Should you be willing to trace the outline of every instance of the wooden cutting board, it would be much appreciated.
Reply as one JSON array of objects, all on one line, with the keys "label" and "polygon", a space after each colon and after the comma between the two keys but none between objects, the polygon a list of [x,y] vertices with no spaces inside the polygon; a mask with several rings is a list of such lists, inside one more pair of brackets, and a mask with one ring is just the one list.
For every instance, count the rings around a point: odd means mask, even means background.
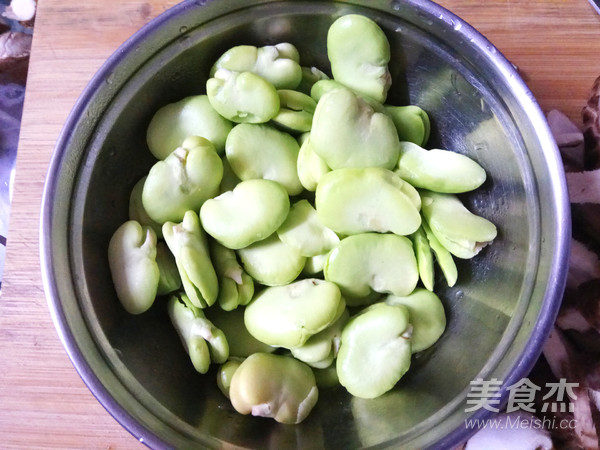
[{"label": "wooden cutting board", "polygon": [[[37,15],[17,165],[8,241],[6,265],[0,301],[0,448],[53,448],[128,449],[142,446],[109,415],[85,387],[68,359],[53,325],[44,295],[39,262],[38,237],[40,204],[45,176],[56,139],[71,108],[88,81],[104,61],[119,45],[144,24],[177,2],[172,1],[105,0],[101,2],[73,0],[41,0]],[[440,4],[464,19],[480,31],[517,66],[544,110],[555,108],[562,110],[576,123],[580,123],[580,112],[594,79],[600,74],[600,18],[586,0],[440,0]]]}]

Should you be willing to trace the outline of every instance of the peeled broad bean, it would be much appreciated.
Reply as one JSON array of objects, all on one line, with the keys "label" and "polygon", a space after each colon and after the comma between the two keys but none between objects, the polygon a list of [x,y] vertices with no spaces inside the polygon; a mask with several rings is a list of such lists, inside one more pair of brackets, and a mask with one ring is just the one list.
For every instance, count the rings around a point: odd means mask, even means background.
[{"label": "peeled broad bean", "polygon": [[340,240],[337,234],[330,229],[324,226],[320,220],[315,209],[307,200],[303,199],[292,205],[286,219],[277,231],[280,240],[289,246],[299,251],[302,256],[309,257],[320,255],[326,253],[338,244]]},{"label": "peeled broad bean", "polygon": [[279,239],[277,233],[274,233],[266,239],[254,243],[246,247],[238,249],[237,252],[244,268],[248,274],[258,282],[267,286],[279,286],[287,284],[295,280],[301,272],[305,264],[306,258],[302,256],[298,250],[287,245]]},{"label": "peeled broad bean", "polygon": [[219,194],[229,191],[233,190],[241,180],[239,178],[233,171],[225,155],[222,157],[223,169],[223,177],[219,189]]},{"label": "peeled broad bean", "polygon": [[445,194],[428,191],[422,191],[422,213],[431,231],[443,246],[456,257],[466,259],[474,257],[484,247],[494,240],[497,234],[497,230],[494,224],[488,220],[469,211],[457,196],[450,194]]},{"label": "peeled broad bean", "polygon": [[156,262],[158,266],[160,276],[157,291],[158,296],[167,294],[175,291],[181,288],[182,284],[178,268],[174,257],[167,245],[164,241],[159,241],[157,245]]},{"label": "peeled broad bean", "polygon": [[332,364],[327,367],[322,369],[312,367],[312,370],[315,377],[316,384],[319,389],[325,389],[334,387],[339,385],[339,380],[336,368],[336,364]]},{"label": "peeled broad bean", "polygon": [[231,379],[229,394],[232,405],[240,414],[250,414],[257,416],[274,418],[278,422],[288,424],[296,424],[302,422],[308,415],[318,400],[318,391],[313,373],[309,366],[293,358],[279,355],[260,353],[255,353],[244,360],[234,373]]},{"label": "peeled broad bean", "polygon": [[223,174],[223,168],[222,161],[211,142],[201,137],[201,142],[189,149],[179,147],[163,160],[158,162],[151,168],[143,186],[142,195],[143,207],[150,218],[159,223],[163,223],[167,221],[181,221],[187,210],[199,210],[204,202],[218,193]]},{"label": "peeled broad bean", "polygon": [[393,121],[387,114],[374,110],[372,106],[348,89],[344,88],[337,88],[327,92],[319,99],[314,115],[310,138],[315,152],[322,157],[330,168],[336,169],[348,167],[380,167],[391,169],[397,164],[399,153],[399,142],[397,132]]},{"label": "peeled broad bean", "polygon": [[218,328],[223,332],[227,339],[230,357],[245,358],[256,352],[270,353],[276,350],[276,348],[266,344],[253,337],[248,331],[244,322],[244,318],[245,310],[243,306],[231,311],[226,311],[219,308],[208,308],[203,310],[207,318]]},{"label": "peeled broad bean", "polygon": [[[326,93],[335,89],[340,88],[349,89],[349,87],[333,79],[324,79],[316,82],[311,89],[311,93],[310,94],[313,99],[318,102]],[[350,89],[355,94],[363,101],[371,107],[376,113],[383,113],[393,118],[388,112],[383,104],[365,95]]]},{"label": "peeled broad bean", "polygon": [[441,269],[447,283],[449,287],[455,286],[458,276],[456,264],[451,253],[441,244],[425,221],[423,221],[422,228],[425,233],[431,249],[435,257],[435,259]]},{"label": "peeled broad bean", "polygon": [[297,164],[299,149],[299,144],[291,135],[266,124],[239,124],[233,128],[227,139],[226,146],[226,157],[233,171],[241,180],[260,179],[267,179],[278,182],[285,188],[289,195],[299,194],[303,188],[298,177]]},{"label": "peeled broad bean", "polygon": [[415,105],[397,106],[385,105],[384,107],[386,112],[392,119],[396,127],[400,142],[407,141],[420,146],[425,145],[429,138],[430,132],[430,122],[428,114],[421,108]]},{"label": "peeled broad bean", "polygon": [[426,289],[433,292],[434,284],[434,277],[435,273],[434,266],[433,255],[429,241],[423,227],[419,227],[417,231],[410,236],[416,256],[419,275],[419,277]]},{"label": "peeled broad bean", "polygon": [[340,344],[342,330],[349,319],[349,314],[346,309],[337,321],[328,327],[310,337],[302,346],[291,349],[291,354],[297,359],[304,362],[314,368],[324,369],[332,364],[338,352]]},{"label": "peeled broad bean", "polygon": [[465,155],[446,150],[436,149],[427,150],[411,142],[400,142],[400,155],[395,172],[402,178],[416,187],[442,193],[462,193],[474,190],[483,184],[486,179],[486,171],[476,162]]},{"label": "peeled broad bean", "polygon": [[161,160],[165,158],[181,145],[188,136],[201,136],[211,141],[218,153],[224,152],[226,136],[232,128],[233,124],[220,115],[211,105],[206,95],[194,95],[161,107],[154,115],[147,129],[147,143],[151,152],[157,159]]},{"label": "peeled broad bean", "polygon": [[375,398],[392,389],[409,368],[411,363],[411,329],[408,310],[403,306],[392,306],[385,303],[377,303],[366,308],[351,318],[344,328],[341,338],[341,345],[337,356],[336,365],[339,381],[352,395],[362,398]]},{"label": "peeled broad bean", "polygon": [[236,308],[240,305],[245,305],[252,299],[254,292],[254,281],[243,269],[238,262],[235,251],[223,246],[215,241],[210,242],[210,253],[216,274],[219,280],[219,292],[217,301],[223,310],[230,311]]},{"label": "peeled broad bean", "polygon": [[283,286],[269,287],[258,294],[245,310],[245,323],[248,330],[255,338],[269,345],[281,347],[290,349],[304,345],[310,337],[330,326],[343,314],[346,305],[338,287],[333,283],[318,279],[305,279]]},{"label": "peeled broad bean", "polygon": [[130,194],[128,213],[130,220],[134,220],[138,222],[143,226],[148,226],[155,232],[158,238],[162,238],[162,224],[155,221],[148,215],[144,208],[142,198],[143,187],[147,176],[144,176],[135,184]]},{"label": "peeled broad bean", "polygon": [[422,351],[430,347],[440,338],[444,331],[446,326],[446,317],[444,307],[439,297],[434,293],[422,288],[418,288],[410,294],[404,297],[389,295],[385,298],[385,303],[392,306],[401,305],[405,306],[408,310],[409,316],[409,321],[413,328],[412,332],[411,343],[412,352],[415,353]]},{"label": "peeled broad bean", "polygon": [[217,373],[217,385],[221,392],[228,398],[230,398],[229,391],[233,375],[242,363],[243,359],[230,359],[221,365]]},{"label": "peeled broad bean", "polygon": [[288,194],[284,187],[278,183],[270,180],[260,179],[241,181],[235,188],[205,202],[200,209],[200,216],[204,229],[221,244],[232,249],[239,249],[266,238],[276,231],[286,218],[290,207]]},{"label": "peeled broad bean", "polygon": [[329,255],[329,252],[311,257],[306,258],[306,261],[302,272],[304,275],[308,275],[313,276],[323,271],[326,262]]},{"label": "peeled broad bean", "polygon": [[261,77],[251,72],[236,72],[223,69],[218,69],[212,78],[207,81],[206,86],[207,95],[211,105],[223,117],[233,122],[240,123],[266,123],[278,114],[280,106],[279,99],[276,88],[270,83]]},{"label": "peeled broad bean", "polygon": [[278,89],[295,89],[300,83],[302,79],[302,69],[299,63],[300,58],[296,47],[289,43],[279,43],[279,44],[260,47],[248,45],[239,45],[228,50],[218,59],[211,70],[211,77],[220,69],[238,72],[251,72],[265,79]]},{"label": "peeled broad bean", "polygon": [[278,90],[280,105],[279,113],[271,120],[276,124],[291,132],[300,133],[310,131],[313,117],[316,106],[316,102],[308,95],[298,91],[290,90]]},{"label": "peeled broad bean", "polygon": [[343,84],[338,81],[331,79],[323,79],[315,82],[311,88],[310,96],[317,102],[319,101],[324,94],[335,89],[342,88],[346,88]]},{"label": "peeled broad bean", "polygon": [[371,231],[380,232],[392,232],[399,235],[407,235],[416,231],[420,225],[421,219],[418,208],[421,204],[416,205],[418,195],[413,195],[414,189],[392,172],[386,169],[376,168],[358,168],[356,169],[340,169],[329,172],[321,178],[316,190],[315,203],[318,216],[323,224],[337,233],[348,235]]},{"label": "peeled broad bean", "polygon": [[110,238],[108,249],[108,258],[110,271],[117,296],[124,308],[131,314],[141,314],[151,307],[156,297],[160,276],[159,268],[156,262],[157,244],[157,237],[151,228],[143,226],[134,220],[129,220],[121,225]]},{"label": "peeled broad bean", "polygon": [[411,241],[407,237],[389,234],[365,233],[346,237],[330,253],[324,269],[325,279],[334,283],[339,287],[348,305],[355,306],[369,300],[372,291],[380,293],[392,293],[398,296],[406,296],[415,289],[419,278],[417,264]]},{"label": "peeled broad bean", "polygon": [[301,66],[302,78],[300,83],[295,90],[305,93],[310,96],[312,87],[315,83],[321,80],[329,79],[328,75],[321,70],[313,66],[314,67]]},{"label": "peeled broad bean", "polygon": [[224,363],[229,358],[229,348],[227,340],[223,332],[213,325],[204,315],[200,309],[194,307],[183,293],[181,296],[174,295],[169,299],[167,307],[168,313],[173,325],[177,331],[196,371],[203,374],[207,372],[212,361],[218,364]]},{"label": "peeled broad bean", "polygon": [[339,18],[330,26],[327,36],[327,53],[334,79],[353,89],[370,97],[379,102],[384,103],[391,84],[391,77],[388,67],[391,55],[389,43],[384,32],[372,19],[356,14],[348,14]]},{"label": "peeled broad bean", "polygon": [[301,183],[304,188],[309,191],[315,191],[320,179],[331,170],[323,159],[315,153],[309,137],[305,137],[301,143],[298,155],[297,166],[298,176]]},{"label": "peeled broad bean", "polygon": [[210,257],[207,240],[197,214],[193,211],[187,211],[181,223],[166,222],[163,226],[163,233],[165,240],[175,259],[186,295],[195,307],[204,308],[215,303],[219,290],[218,280]]}]

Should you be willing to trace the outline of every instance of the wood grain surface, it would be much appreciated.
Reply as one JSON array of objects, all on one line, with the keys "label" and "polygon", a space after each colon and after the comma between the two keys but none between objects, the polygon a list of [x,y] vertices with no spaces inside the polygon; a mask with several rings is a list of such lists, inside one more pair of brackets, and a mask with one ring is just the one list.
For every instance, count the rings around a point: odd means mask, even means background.
[{"label": "wood grain surface", "polygon": [[[40,205],[45,176],[54,145],[68,114],[85,85],[109,55],[136,30],[177,2],[169,1],[106,0],[102,2],[73,0],[41,0],[36,21],[18,157],[8,240],[6,265],[0,301],[0,447],[4,449],[46,448],[69,449],[127,449],[143,447],[108,414],[87,389],[72,366],[53,325],[43,290],[38,244]],[[440,0],[440,4],[468,22],[485,35],[518,68],[544,111],[554,108],[562,110],[576,123],[580,123],[580,112],[594,79],[600,74],[600,18],[586,0]]]}]

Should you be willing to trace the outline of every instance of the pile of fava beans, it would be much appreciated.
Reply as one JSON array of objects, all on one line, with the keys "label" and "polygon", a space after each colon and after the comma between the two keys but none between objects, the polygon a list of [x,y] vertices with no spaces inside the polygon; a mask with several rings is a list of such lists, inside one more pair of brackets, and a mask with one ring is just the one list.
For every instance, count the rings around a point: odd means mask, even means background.
[{"label": "pile of fava beans", "polygon": [[112,235],[107,253],[116,293],[124,308],[133,315],[145,312],[156,302],[167,302],[169,317],[195,369],[204,375],[214,363],[218,368],[217,385],[238,412],[274,418],[281,423],[300,423],[317,403],[319,389],[341,385],[353,396],[372,399],[392,389],[410,367],[412,355],[433,345],[445,331],[446,319],[443,304],[434,291],[434,270],[440,269],[447,284],[453,286],[458,276],[454,258],[472,258],[496,237],[496,227],[490,221],[467,210],[457,195],[477,188],[486,180],[486,171],[470,157],[448,150],[425,149],[430,131],[428,114],[416,105],[388,106],[390,45],[383,31],[372,19],[350,13],[332,22],[327,37],[328,68],[305,67],[293,43],[259,47],[241,45],[229,49],[213,64],[204,94],[188,97],[157,110],[147,129],[147,144],[157,162],[131,191],[129,217]]}]

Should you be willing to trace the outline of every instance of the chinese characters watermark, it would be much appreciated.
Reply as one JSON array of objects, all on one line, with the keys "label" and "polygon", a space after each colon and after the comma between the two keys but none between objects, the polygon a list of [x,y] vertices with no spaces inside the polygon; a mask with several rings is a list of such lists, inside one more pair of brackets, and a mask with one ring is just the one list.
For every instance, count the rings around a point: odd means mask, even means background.
[{"label": "chinese characters watermark", "polygon": [[[578,398],[574,391],[579,387],[579,383],[568,382],[563,378],[555,382],[547,382],[544,389],[527,378],[523,378],[507,387],[508,399],[505,408],[506,413],[520,412],[533,413],[557,413],[574,412],[574,401]],[[494,378],[487,380],[479,378],[470,382],[470,390],[467,396],[465,412],[472,412],[483,409],[496,413],[500,412],[501,405],[500,390],[503,384],[501,380]],[[538,423],[546,427],[554,427],[556,423],[554,418],[550,420],[545,417],[537,422],[528,421],[529,426],[533,427]],[[538,394],[542,394],[541,410],[537,412],[535,399]],[[573,425],[570,420],[569,427]]]}]

